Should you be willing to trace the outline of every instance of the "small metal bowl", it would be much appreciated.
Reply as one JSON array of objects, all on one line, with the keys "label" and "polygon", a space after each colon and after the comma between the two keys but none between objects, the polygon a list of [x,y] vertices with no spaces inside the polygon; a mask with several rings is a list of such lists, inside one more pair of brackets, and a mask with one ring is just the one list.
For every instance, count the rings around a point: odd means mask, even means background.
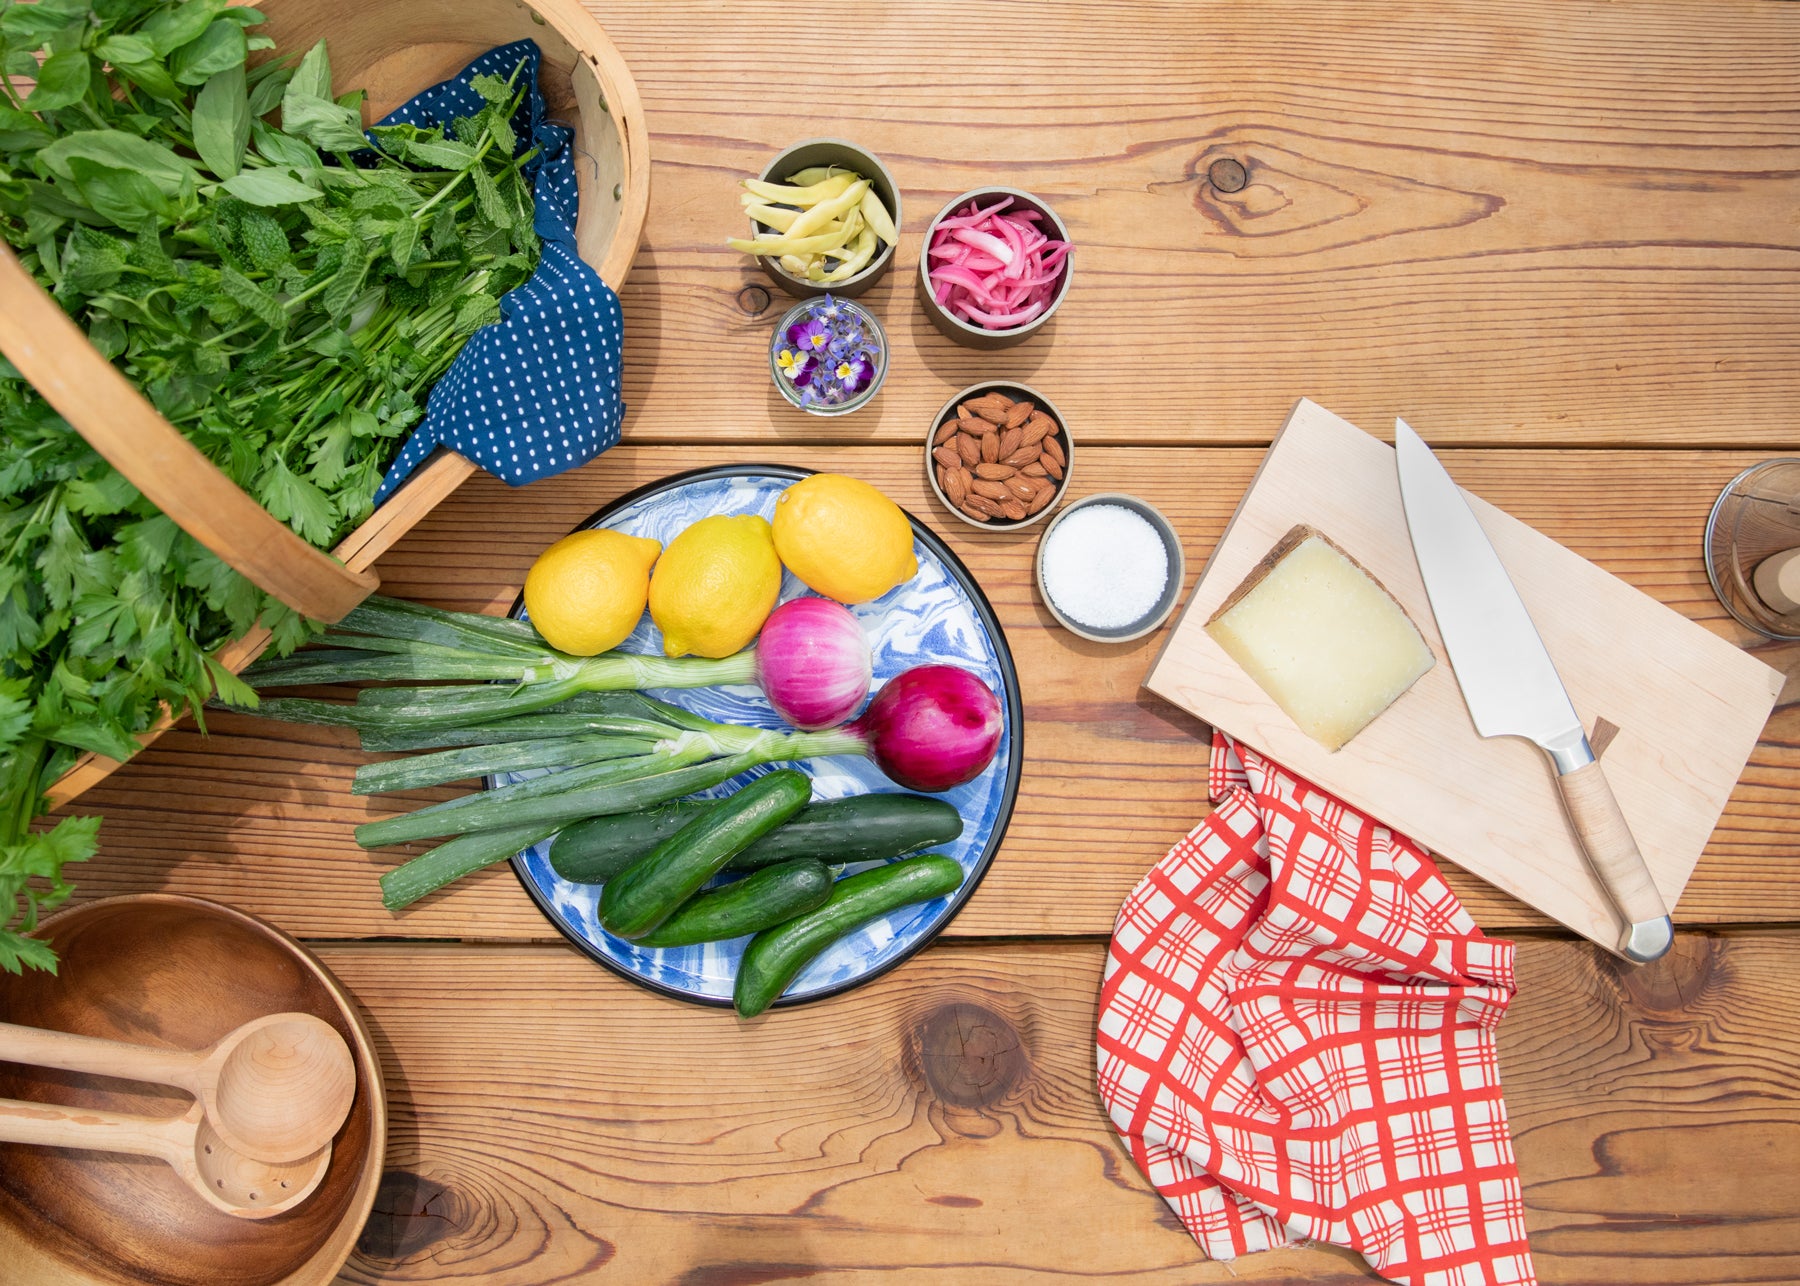
[{"label": "small metal bowl", "polygon": [[[1140,638],[1162,625],[1172,612],[1180,596],[1185,577],[1185,562],[1180,540],[1173,527],[1159,511],[1141,499],[1121,493],[1096,493],[1065,506],[1040,536],[1035,559],[1035,578],[1040,600],[1059,624],[1081,638],[1100,643],[1122,643]],[[1131,510],[1147,520],[1160,537],[1168,556],[1168,576],[1162,592],[1149,610],[1137,620],[1115,627],[1091,626],[1072,619],[1056,606],[1045,586],[1044,563],[1046,550],[1059,525],[1081,510],[1098,505],[1114,505]]]},{"label": "small metal bowl", "polygon": [[1009,209],[1026,208],[1042,214],[1045,233],[1065,242],[1071,241],[1065,224],[1050,206],[1034,195],[1011,187],[991,186],[964,192],[943,207],[931,221],[919,251],[918,292],[927,315],[939,332],[965,346],[989,350],[1013,346],[1031,337],[1050,320],[1068,294],[1073,271],[1073,250],[1065,258],[1054,298],[1044,312],[1023,325],[1005,330],[990,330],[956,317],[937,302],[929,279],[930,247],[941,221],[974,202],[985,205],[998,198],[1011,197],[1014,203]]},{"label": "small metal bowl", "polygon": [[[812,167],[827,166],[851,170],[870,180],[872,188],[889,211],[897,233],[902,227],[901,193],[890,172],[874,155],[847,141],[830,137],[801,141],[778,154],[764,169],[759,177],[768,182],[785,182],[792,174]],[[885,243],[865,269],[844,281],[826,284],[797,277],[783,269],[774,257],[759,257],[757,261],[783,291],[799,299],[829,294],[841,297],[857,297],[877,282],[892,266],[897,246]],[[752,236],[775,231],[751,219]]]},{"label": "small metal bowl", "polygon": [[[981,530],[1010,531],[1032,526],[1048,517],[1061,504],[1073,475],[1074,444],[1067,420],[1053,402],[1031,386],[1011,381],[989,380],[966,387],[947,401],[933,419],[924,439],[924,465],[927,481],[933,493],[949,514],[968,525]],[[933,439],[947,420],[955,420],[959,403],[992,392],[999,392],[1015,400],[1029,400],[1055,420],[1059,429],[1059,441],[1066,457],[1062,480],[1049,479],[1057,486],[1054,496],[1042,510],[1021,520],[998,518],[983,522],[971,517],[952,502],[938,482]]]},{"label": "small metal bowl", "polygon": [[789,404],[807,413],[822,416],[833,416],[845,414],[864,406],[875,396],[885,381],[889,363],[888,340],[884,329],[870,311],[853,301],[839,301],[841,307],[850,311],[870,329],[878,341],[875,371],[868,386],[851,399],[835,404],[816,405],[804,403],[794,384],[782,371],[777,356],[783,346],[781,340],[789,328],[801,319],[817,301],[806,299],[796,304],[783,315],[770,339],[769,349],[770,373],[776,387]]}]

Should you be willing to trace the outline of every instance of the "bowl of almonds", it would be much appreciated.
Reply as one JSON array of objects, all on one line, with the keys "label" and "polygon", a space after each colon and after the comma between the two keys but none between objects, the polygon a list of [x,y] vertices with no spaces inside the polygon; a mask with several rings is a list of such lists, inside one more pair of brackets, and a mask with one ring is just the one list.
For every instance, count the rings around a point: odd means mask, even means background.
[{"label": "bowl of almonds", "polygon": [[925,445],[927,477],[936,496],[954,516],[973,526],[991,529],[1011,529],[1029,526],[1048,516],[1066,490],[1072,465],[1072,444],[1062,416],[1047,398],[1027,385],[1003,381],[989,381],[970,386],[952,397],[938,413]]}]

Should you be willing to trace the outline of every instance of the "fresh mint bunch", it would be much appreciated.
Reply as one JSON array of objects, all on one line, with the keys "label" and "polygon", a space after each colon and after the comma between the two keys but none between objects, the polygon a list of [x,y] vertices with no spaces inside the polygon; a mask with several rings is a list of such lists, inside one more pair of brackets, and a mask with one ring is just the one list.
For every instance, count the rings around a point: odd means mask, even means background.
[{"label": "fresh mint bunch", "polygon": [[[531,276],[539,256],[526,161],[513,121],[526,90],[514,78],[476,77],[483,110],[444,128],[361,128],[361,94],[334,95],[324,41],[298,60],[248,60],[274,43],[256,32],[263,15],[219,0],[0,0],[0,235],[88,336],[205,455],[309,543],[329,548],[367,517],[383,471],[423,412],[426,395],[475,329],[499,317],[499,297]],[[255,697],[211,655],[258,625],[271,630],[275,655],[289,653],[317,628],[240,576],[159,513],[8,366],[0,360],[0,968],[55,967],[52,953],[21,935],[70,891],[61,870],[95,852],[98,819],[72,817],[34,831],[49,786],[84,752],[126,759],[166,708],[200,710],[209,696],[251,704]]]}]

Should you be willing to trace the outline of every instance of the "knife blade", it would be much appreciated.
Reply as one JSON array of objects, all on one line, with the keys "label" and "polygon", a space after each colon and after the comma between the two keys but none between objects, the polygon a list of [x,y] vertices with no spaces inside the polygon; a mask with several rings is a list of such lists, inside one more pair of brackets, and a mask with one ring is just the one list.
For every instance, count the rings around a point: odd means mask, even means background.
[{"label": "knife blade", "polygon": [[1672,945],[1672,922],[1546,648],[1507,571],[1460,490],[1422,439],[1402,419],[1396,419],[1396,459],[1401,495],[1409,533],[1438,630],[1477,732],[1483,737],[1516,736],[1535,743],[1548,754],[1555,769],[1560,794],[1586,859],[1626,924],[1617,950],[1639,964],[1661,957]]}]

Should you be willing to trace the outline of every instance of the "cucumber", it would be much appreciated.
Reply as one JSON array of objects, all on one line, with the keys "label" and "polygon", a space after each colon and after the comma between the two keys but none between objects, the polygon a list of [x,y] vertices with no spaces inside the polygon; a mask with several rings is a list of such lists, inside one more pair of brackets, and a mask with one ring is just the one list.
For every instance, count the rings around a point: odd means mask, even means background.
[{"label": "cucumber", "polygon": [[[787,822],[727,861],[727,870],[753,870],[807,856],[833,865],[884,859],[955,840],[964,827],[956,808],[943,800],[898,793],[861,795],[809,804]],[[715,806],[717,801],[682,801],[639,812],[594,817],[564,828],[551,845],[548,861],[560,877],[577,882],[604,883],[668,838],[689,821]]]},{"label": "cucumber", "polygon": [[637,940],[640,945],[655,947],[675,947],[739,937],[773,927],[824,904],[832,894],[832,873],[824,864],[808,857],[761,869],[733,883],[695,897],[648,934]]},{"label": "cucumber", "polygon": [[800,971],[832,943],[863,924],[900,907],[951,893],[961,886],[964,875],[959,863],[941,854],[930,854],[902,860],[837,881],[826,904],[754,937],[744,950],[734,985],[733,1005],[741,1017],[750,1018],[762,1012],[782,994]]},{"label": "cucumber", "polygon": [[599,904],[599,922],[610,934],[629,939],[640,938],[672,915],[734,855],[799,811],[811,797],[811,781],[803,772],[782,768],[758,778],[712,808],[692,819],[645,856],[605,884]]}]

